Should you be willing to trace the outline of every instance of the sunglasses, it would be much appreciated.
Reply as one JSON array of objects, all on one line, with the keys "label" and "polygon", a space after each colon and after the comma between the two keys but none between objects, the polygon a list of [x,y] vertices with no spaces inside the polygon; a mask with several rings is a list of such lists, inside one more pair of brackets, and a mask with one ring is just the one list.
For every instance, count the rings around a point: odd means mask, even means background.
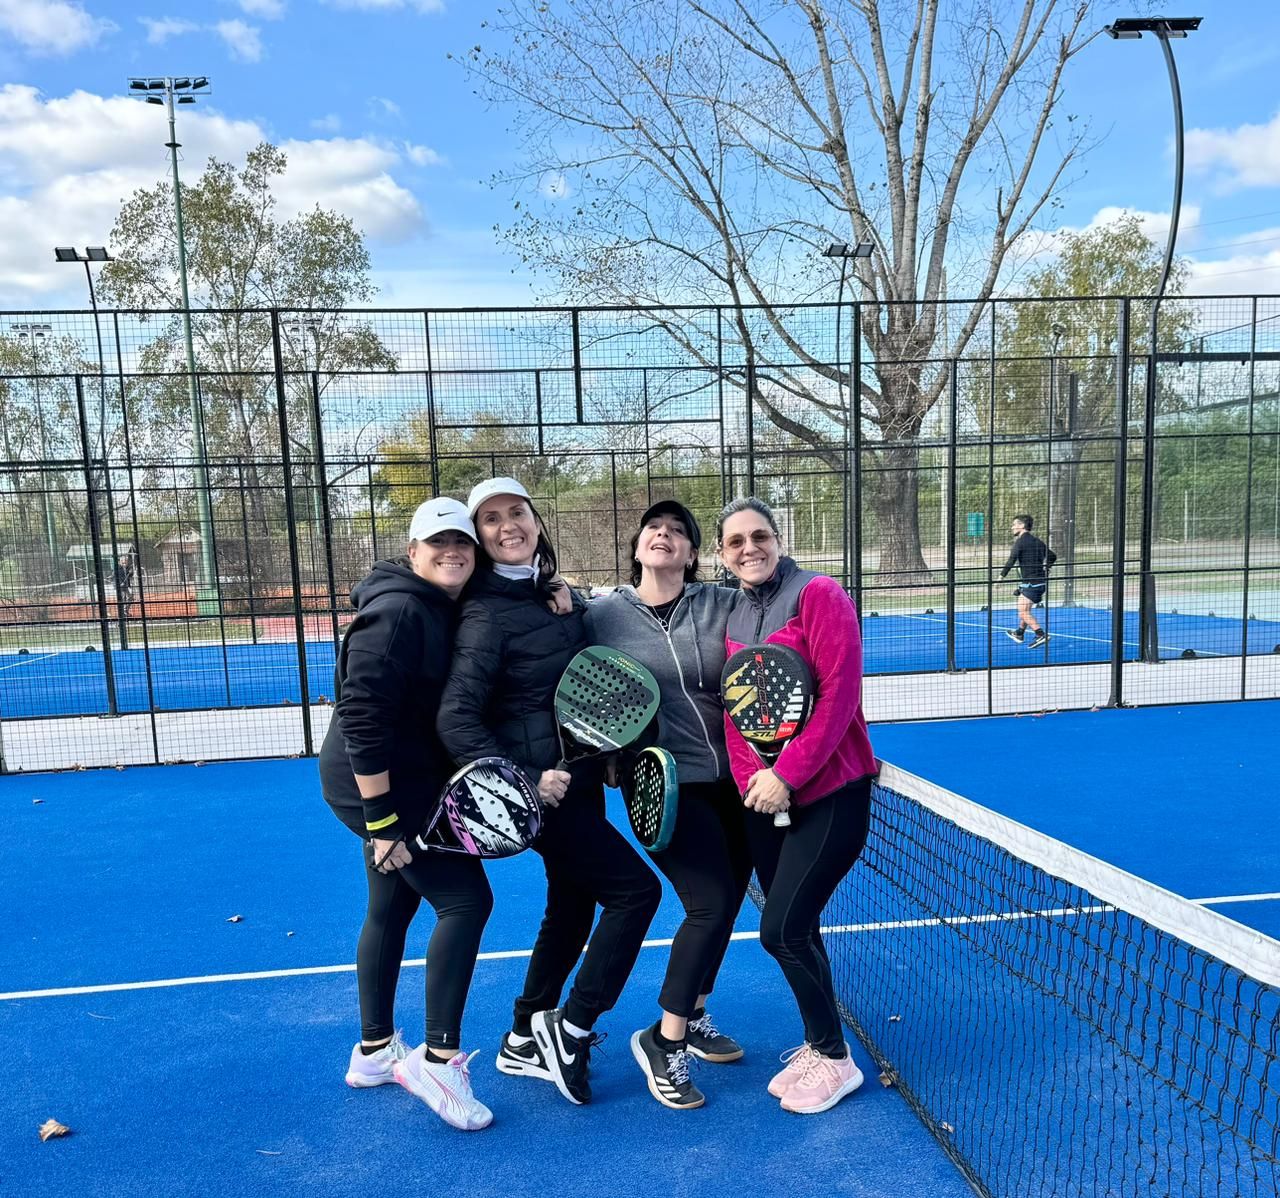
[{"label": "sunglasses", "polygon": [[771,530],[757,529],[747,536],[740,534],[733,534],[722,542],[724,548],[732,551],[741,549],[749,542],[754,545],[762,547],[769,544],[775,535]]}]

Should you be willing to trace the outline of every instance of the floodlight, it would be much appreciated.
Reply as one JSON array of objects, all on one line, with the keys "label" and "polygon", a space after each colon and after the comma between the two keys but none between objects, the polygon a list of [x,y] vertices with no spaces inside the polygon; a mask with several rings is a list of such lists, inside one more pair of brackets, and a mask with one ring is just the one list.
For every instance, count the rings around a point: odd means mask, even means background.
[{"label": "floodlight", "polygon": [[871,258],[874,248],[873,244],[869,242],[859,242],[852,246],[846,243],[831,243],[822,252],[823,256],[831,258]]},{"label": "floodlight", "polygon": [[182,104],[191,104],[195,103],[195,98],[192,96],[188,96],[184,95],[177,98],[177,103]]},{"label": "floodlight", "polygon": [[76,262],[80,261],[78,251],[73,247],[60,246],[55,248],[55,257],[58,262]]},{"label": "floodlight", "polygon": [[163,105],[164,101],[160,97],[147,95],[146,100],[147,103],[152,104]]},{"label": "floodlight", "polygon": [[1185,38],[1189,32],[1197,31],[1203,18],[1197,17],[1182,18],[1153,17],[1149,18],[1122,18],[1105,27],[1103,31],[1116,40],[1129,40],[1140,38],[1144,32],[1151,32],[1164,37]]},{"label": "floodlight", "polygon": [[208,81],[207,77],[196,77],[192,83],[193,88],[200,89],[208,87]]},{"label": "floodlight", "polygon": [[185,89],[189,87],[191,82],[189,78],[182,77],[173,79],[173,85],[175,89]]},{"label": "floodlight", "polygon": [[111,261],[112,257],[107,251],[106,247],[98,246],[90,246],[86,248],[86,253],[88,261],[100,262]]}]

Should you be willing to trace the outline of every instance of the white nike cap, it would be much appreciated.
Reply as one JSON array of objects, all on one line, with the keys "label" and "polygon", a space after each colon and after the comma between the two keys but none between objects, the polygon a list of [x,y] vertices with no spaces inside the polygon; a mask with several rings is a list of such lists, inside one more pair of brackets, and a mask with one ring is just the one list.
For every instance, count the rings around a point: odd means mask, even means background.
[{"label": "white nike cap", "polygon": [[476,484],[470,492],[467,503],[467,511],[473,519],[479,507],[488,500],[499,495],[513,495],[531,501],[531,497],[525,487],[516,479],[508,477],[496,477]]},{"label": "white nike cap", "polygon": [[445,497],[438,497],[426,501],[417,508],[411,520],[408,535],[410,540],[425,540],[441,532],[450,530],[462,533],[478,544],[475,528],[466,508],[460,501]]}]

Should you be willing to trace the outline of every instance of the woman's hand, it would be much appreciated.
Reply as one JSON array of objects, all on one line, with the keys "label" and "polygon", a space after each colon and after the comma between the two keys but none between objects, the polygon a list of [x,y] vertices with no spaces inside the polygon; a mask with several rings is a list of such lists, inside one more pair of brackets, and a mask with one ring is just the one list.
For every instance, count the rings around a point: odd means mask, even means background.
[{"label": "woman's hand", "polygon": [[767,768],[756,772],[750,780],[743,804],[749,808],[765,814],[774,814],[788,809],[790,805],[791,791],[788,785],[777,776],[773,769]]},{"label": "woman's hand", "polygon": [[412,856],[403,840],[388,840],[375,837],[371,839],[372,861],[378,872],[386,874],[398,870],[412,861]]},{"label": "woman's hand", "polygon": [[569,585],[557,574],[550,582],[554,589],[546,605],[553,614],[562,616],[572,613],[573,605]]},{"label": "woman's hand", "polygon": [[543,803],[551,807],[557,807],[566,794],[572,776],[566,771],[555,769],[549,769],[542,772],[536,788]]}]

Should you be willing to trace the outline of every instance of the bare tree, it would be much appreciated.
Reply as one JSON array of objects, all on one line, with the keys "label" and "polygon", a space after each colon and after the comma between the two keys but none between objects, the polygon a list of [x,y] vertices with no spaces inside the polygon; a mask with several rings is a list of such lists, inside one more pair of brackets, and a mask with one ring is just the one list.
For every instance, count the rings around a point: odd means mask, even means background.
[{"label": "bare tree", "polygon": [[[827,241],[871,241],[873,256],[853,264],[854,295],[864,301],[862,419],[883,469],[870,493],[884,540],[880,569],[910,574],[925,570],[917,524],[915,440],[946,379],[928,360],[961,353],[979,326],[1009,253],[1053,199],[1088,136],[1079,120],[1054,121],[1065,65],[1095,34],[1091,0],[634,0],[509,0],[493,25],[498,47],[474,46],[465,61],[488,99],[512,104],[528,155],[504,181],[523,189],[508,236],[527,263],[556,277],[558,292],[576,303],[723,303],[733,306],[737,350],[756,367],[753,405],[778,427],[826,453],[834,466],[848,432],[848,348],[831,345],[830,321],[807,329],[787,304],[835,297],[835,263],[814,255]],[[653,317],[707,366],[700,338],[687,335],[677,311]],[[978,301],[944,308],[950,286]],[[727,371],[735,386],[746,387],[747,371]],[[530,205],[528,181],[537,180],[539,198]]]}]

